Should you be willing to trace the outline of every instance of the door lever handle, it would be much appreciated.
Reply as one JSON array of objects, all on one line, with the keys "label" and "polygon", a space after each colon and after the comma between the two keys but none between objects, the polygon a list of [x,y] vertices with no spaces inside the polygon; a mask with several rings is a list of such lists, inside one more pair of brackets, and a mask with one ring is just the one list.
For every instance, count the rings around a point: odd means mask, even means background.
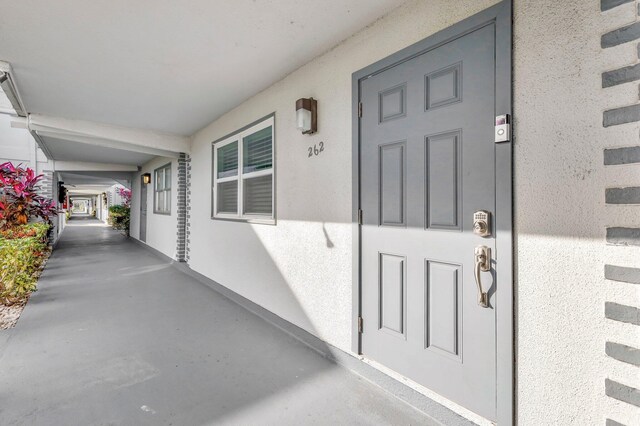
[{"label": "door lever handle", "polygon": [[491,253],[491,249],[486,246],[477,246],[474,251],[474,255],[475,265],[474,269],[476,282],[478,291],[478,305],[484,308],[488,308],[488,296],[486,292],[484,292],[481,280],[481,271],[486,272],[490,271]]}]

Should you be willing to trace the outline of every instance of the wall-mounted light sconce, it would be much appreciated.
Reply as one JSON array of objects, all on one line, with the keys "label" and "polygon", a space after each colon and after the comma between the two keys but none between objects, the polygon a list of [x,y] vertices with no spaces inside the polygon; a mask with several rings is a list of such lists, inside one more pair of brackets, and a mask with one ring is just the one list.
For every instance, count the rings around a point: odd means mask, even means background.
[{"label": "wall-mounted light sconce", "polygon": [[296,115],[297,129],[301,130],[303,134],[312,134],[317,132],[317,101],[312,98],[301,98],[296,101]]},{"label": "wall-mounted light sconce", "polygon": [[142,176],[142,183],[146,185],[151,183],[151,174],[149,173],[144,173]]}]

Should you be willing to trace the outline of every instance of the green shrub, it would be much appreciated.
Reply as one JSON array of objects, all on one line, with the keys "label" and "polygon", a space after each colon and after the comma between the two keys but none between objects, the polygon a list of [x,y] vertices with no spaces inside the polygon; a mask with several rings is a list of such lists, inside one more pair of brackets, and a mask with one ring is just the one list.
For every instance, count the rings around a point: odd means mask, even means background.
[{"label": "green shrub", "polygon": [[48,224],[44,223],[37,223],[15,227],[0,234],[0,302],[9,305],[22,300],[35,290],[41,266],[48,254],[47,240]]},{"label": "green shrub", "polygon": [[114,205],[109,207],[109,215],[108,222],[114,229],[126,231],[125,232],[127,236],[129,234],[130,216],[130,207],[123,205]]}]

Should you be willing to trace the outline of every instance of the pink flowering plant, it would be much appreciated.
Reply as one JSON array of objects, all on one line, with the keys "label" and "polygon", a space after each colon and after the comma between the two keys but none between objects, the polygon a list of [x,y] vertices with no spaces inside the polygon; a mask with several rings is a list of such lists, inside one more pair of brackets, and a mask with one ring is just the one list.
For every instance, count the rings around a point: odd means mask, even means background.
[{"label": "pink flowering plant", "polygon": [[[49,199],[38,194],[39,184],[43,176],[35,174],[32,169],[14,165],[8,162],[0,165],[0,304],[9,305],[25,301],[31,292],[36,291],[36,283],[42,267],[50,252],[48,245],[48,234],[51,228],[51,217],[57,214],[53,200]],[[33,218],[43,219],[41,223],[28,223]]]},{"label": "pink flowering plant", "polygon": [[126,207],[130,207],[131,200],[132,196],[132,192],[131,189],[130,189],[122,187],[121,188],[117,188],[117,192],[123,200],[123,205]]},{"label": "pink flowering plant", "polygon": [[124,202],[121,204],[109,206],[109,215],[108,222],[115,229],[123,231],[125,235],[129,236],[130,218],[130,207],[132,195],[132,190],[122,187],[120,187],[115,190]]},{"label": "pink flowering plant", "polygon": [[15,166],[9,162],[0,164],[0,229],[4,230],[29,223],[30,218],[39,218],[51,225],[51,218],[57,214],[54,201],[38,194],[39,184],[44,175],[38,175],[30,168],[24,168],[19,165]]}]

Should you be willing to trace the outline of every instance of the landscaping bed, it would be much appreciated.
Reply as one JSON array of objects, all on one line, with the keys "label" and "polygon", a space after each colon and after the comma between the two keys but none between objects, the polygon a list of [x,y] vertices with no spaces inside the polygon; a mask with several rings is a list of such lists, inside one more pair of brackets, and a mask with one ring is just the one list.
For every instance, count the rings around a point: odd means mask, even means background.
[{"label": "landscaping bed", "polygon": [[37,175],[33,169],[16,166],[9,162],[0,164],[0,329],[10,328],[15,324],[26,304],[31,293],[36,291],[37,282],[45,263],[51,252],[48,235],[52,225],[51,217],[57,215],[57,210],[53,200],[40,194],[40,185],[43,175]]},{"label": "landscaping bed", "polygon": [[28,296],[24,301],[16,303],[10,306],[7,306],[0,304],[0,330],[3,330],[13,328],[16,324],[26,305],[28,301]]},{"label": "landscaping bed", "polygon": [[31,293],[36,291],[38,279],[51,252],[48,242],[47,236],[50,226],[45,223],[35,223],[22,225],[6,230],[0,230],[0,329],[6,329],[14,326],[26,304]]}]

